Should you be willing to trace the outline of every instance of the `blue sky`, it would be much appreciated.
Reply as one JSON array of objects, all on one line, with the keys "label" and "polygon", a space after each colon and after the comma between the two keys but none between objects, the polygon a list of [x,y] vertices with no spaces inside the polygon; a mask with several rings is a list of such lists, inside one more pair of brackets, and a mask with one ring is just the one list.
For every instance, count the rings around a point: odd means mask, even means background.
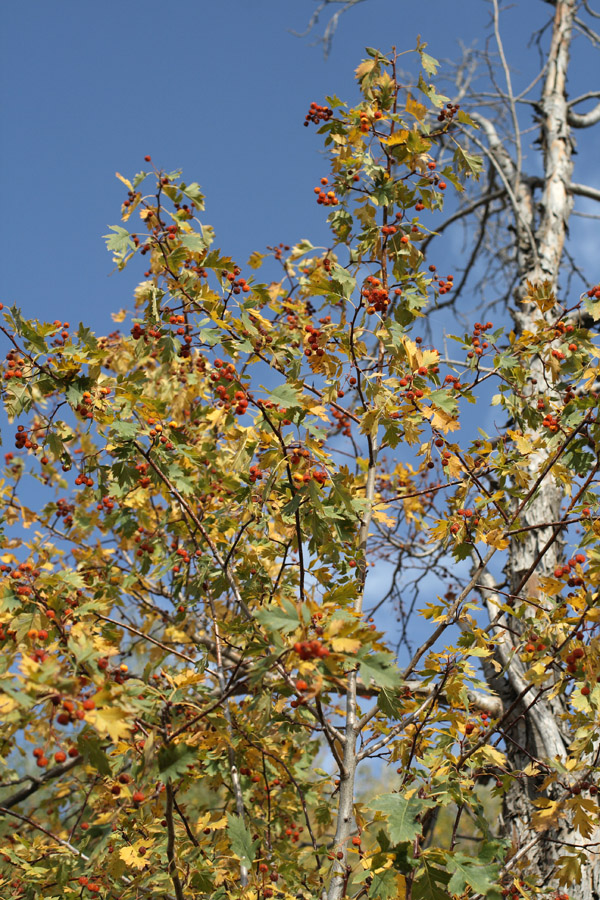
[{"label": "blue sky", "polygon": [[[353,72],[367,47],[410,49],[420,34],[434,56],[442,60],[460,57],[460,44],[485,50],[491,5],[485,0],[365,0],[342,17],[328,60],[312,37],[296,38],[290,29],[303,30],[316,4],[313,0],[180,0],[169,5],[157,0],[102,0],[6,0],[0,13],[0,85],[2,108],[0,245],[4,254],[0,280],[0,301],[21,306],[26,316],[86,323],[101,333],[115,328],[109,313],[132,306],[132,292],[144,269],[142,261],[123,274],[110,275],[113,266],[102,237],[118,220],[125,189],[114,177],[116,170],[127,176],[141,169],[145,153],[166,170],[182,168],[187,181],[198,180],[208,198],[204,220],[216,227],[216,245],[243,264],[252,251],[282,241],[291,244],[307,236],[316,244],[327,242],[326,212],[314,204],[313,186],[326,169],[320,153],[321,139],[301,124],[310,102],[334,94],[351,100],[355,95]],[[538,51],[528,45],[532,32],[547,21],[551,8],[541,0],[518,0],[502,14],[502,26],[516,90],[522,89],[538,70]],[[572,232],[592,281],[598,281],[598,223],[573,219]],[[576,179],[598,186],[596,141],[591,131],[578,135],[579,169]],[[579,37],[570,88],[572,96],[595,86]],[[370,597],[376,598],[389,574],[381,567],[369,580]],[[452,253],[460,253],[461,234],[445,245],[449,272]],[[592,201],[577,201],[577,208],[597,213]],[[484,426],[493,429],[494,410],[490,409]]]},{"label": "blue sky", "polygon": [[[217,245],[244,263],[251,251],[279,241],[291,243],[308,236],[316,243],[326,240],[325,213],[313,203],[312,188],[323,171],[319,137],[301,125],[310,102],[331,94],[353,97],[353,70],[364,54],[364,46],[412,48],[419,33],[439,59],[459,56],[458,41],[484,49],[490,6],[485,0],[423,0],[365,0],[342,17],[328,60],[310,38],[297,38],[290,29],[302,30],[316,5],[312,0],[181,0],[168,6],[158,0],[105,0],[101,4],[68,0],[8,0],[1,12],[2,122],[2,207],[1,237],[4,260],[0,285],[0,300],[22,306],[27,316],[83,320],[101,332],[111,327],[110,312],[131,305],[131,294],[144,266],[109,278],[112,266],[102,238],[110,224],[117,223],[124,190],[114,176],[116,170],[128,175],[142,168],[145,153],[166,169],[182,168],[187,181],[199,180],[207,196],[206,220],[217,228]],[[532,29],[548,19],[547,4],[528,0],[502,14],[508,49],[523,71],[515,80],[523,84],[537,66],[537,53],[524,50]]]}]

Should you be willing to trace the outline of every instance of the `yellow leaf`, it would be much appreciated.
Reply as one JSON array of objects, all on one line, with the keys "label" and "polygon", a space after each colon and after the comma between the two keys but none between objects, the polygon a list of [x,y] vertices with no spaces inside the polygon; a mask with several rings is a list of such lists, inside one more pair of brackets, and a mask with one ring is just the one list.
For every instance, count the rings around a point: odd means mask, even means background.
[{"label": "yellow leaf", "polygon": [[111,313],[111,316],[114,322],[120,323],[123,322],[127,315],[127,311],[125,309],[121,309],[118,313]]},{"label": "yellow leaf", "polygon": [[532,815],[531,822],[534,828],[539,831],[545,830],[558,821],[560,809],[560,805],[557,801],[543,800],[535,801],[536,805],[543,804],[542,808],[537,811]]},{"label": "yellow leaf", "polygon": [[406,112],[416,118],[418,122],[423,122],[427,113],[427,107],[417,101],[409,94],[406,103]]},{"label": "yellow leaf", "polygon": [[357,80],[361,80],[367,74],[372,71],[376,64],[376,60],[370,59],[368,60],[364,60],[355,70],[355,76]]},{"label": "yellow leaf", "polygon": [[426,418],[431,419],[431,423],[432,427],[446,433],[459,429],[460,427],[459,423],[455,417],[438,407],[422,407],[421,412]]},{"label": "yellow leaf", "polygon": [[486,534],[482,535],[482,540],[490,546],[500,550],[508,548],[509,543],[508,539],[504,537],[503,532],[499,529],[493,529]]},{"label": "yellow leaf", "polygon": [[391,134],[389,138],[382,140],[382,142],[391,147],[399,145],[405,144],[407,140],[410,133],[408,130],[402,129]]},{"label": "yellow leaf", "polygon": [[526,455],[530,453],[532,449],[531,440],[523,435],[521,432],[508,429],[508,433],[514,440],[518,450],[524,455]]},{"label": "yellow leaf", "polygon": [[259,321],[262,326],[269,332],[272,328],[272,323],[267,319],[260,314],[257,310],[250,309],[246,312],[253,318]]},{"label": "yellow leaf", "polygon": [[24,506],[22,504],[20,508],[22,519],[22,523],[24,528],[29,528],[31,524],[35,523],[38,519],[38,515]]},{"label": "yellow leaf", "polygon": [[106,707],[89,712],[86,716],[86,721],[96,729],[100,734],[109,736],[112,741],[117,741],[129,734],[132,726],[128,723],[132,716],[124,710],[112,707]]},{"label": "yellow leaf", "polygon": [[0,557],[0,560],[5,564],[9,565],[14,563],[17,564],[21,561],[17,557],[10,553],[6,553]]},{"label": "yellow leaf", "polygon": [[152,846],[152,842],[147,839],[140,839],[133,844],[119,849],[119,856],[127,865],[141,870],[146,866],[148,861],[147,856],[147,852]]},{"label": "yellow leaf", "polygon": [[572,855],[560,857],[557,861],[556,865],[557,869],[557,877],[561,886],[567,886],[573,884],[579,884],[581,881],[581,862],[578,856]]},{"label": "yellow leaf", "polygon": [[5,694],[0,694],[0,716],[7,716],[11,712],[18,707],[19,704],[12,698]]},{"label": "yellow leaf", "polygon": [[173,676],[171,680],[173,684],[180,688],[195,684],[204,680],[204,674],[192,669],[188,669],[185,671]]},{"label": "yellow leaf", "polygon": [[556,298],[552,288],[552,282],[548,280],[535,284],[527,280],[527,291],[522,303],[534,303],[537,305],[541,312],[545,312],[553,308],[556,303]]},{"label": "yellow leaf", "polygon": [[572,808],[573,812],[573,823],[584,838],[589,838],[594,831],[598,819],[597,810],[597,804],[590,799],[579,796],[574,796],[567,806]]},{"label": "yellow leaf", "polygon": [[500,766],[504,766],[506,763],[506,757],[502,752],[490,745],[486,745],[481,748],[481,754],[494,764]]},{"label": "yellow leaf", "polygon": [[331,646],[334,652],[345,653],[356,653],[361,646],[361,641],[357,639],[340,637],[331,639]]},{"label": "yellow leaf", "polygon": [[130,181],[122,176],[120,173],[116,172],[115,174],[118,179],[130,190],[133,190],[133,187]]},{"label": "yellow leaf", "polygon": [[394,527],[396,520],[387,514],[384,510],[388,508],[388,504],[381,504],[379,508],[373,511],[373,519],[376,521],[382,522],[390,527]]}]

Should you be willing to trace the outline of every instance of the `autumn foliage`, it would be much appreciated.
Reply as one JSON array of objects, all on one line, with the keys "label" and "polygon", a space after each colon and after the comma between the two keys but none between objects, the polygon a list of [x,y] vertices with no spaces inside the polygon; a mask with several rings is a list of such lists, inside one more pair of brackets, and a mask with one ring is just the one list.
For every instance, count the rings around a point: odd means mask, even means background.
[{"label": "autumn foliage", "polygon": [[[419,44],[420,77],[410,91],[397,82],[396,59],[371,51],[355,72],[362,97],[353,107],[331,98],[311,104],[304,123],[323,137],[331,169],[318,177],[313,196],[331,225],[331,246],[317,249],[306,240],[254,253],[245,266],[214,246],[200,187],[152,163],[125,184],[121,220],[106,241],[118,268],[142,266],[132,321],[116,313],[117,331],[100,338],[83,325],[32,320],[16,307],[3,308],[2,396],[10,423],[0,495],[5,532],[2,554],[0,705],[2,728],[0,883],[3,897],[341,898],[542,896],[546,888],[528,881],[526,860],[497,829],[496,814],[514,784],[535,794],[538,811],[532,839],[566,817],[580,837],[565,849],[557,879],[567,891],[598,820],[597,708],[600,701],[598,502],[597,339],[582,323],[582,312],[597,314],[600,286],[581,297],[557,297],[545,283],[529,284],[525,302],[538,310],[533,329],[521,333],[485,320],[454,338],[452,356],[426,336],[428,311],[453,290],[454,275],[436,269],[435,242],[422,253],[448,195],[478,176],[482,162],[463,148],[462,137],[475,123],[430,84],[437,65]],[[521,701],[562,698],[569,759],[531,759],[523,771],[510,769],[504,752],[516,714],[490,688],[482,673],[506,668],[504,613],[519,623],[514,658],[522,680]],[[417,559],[430,558],[433,573],[463,573],[460,590],[449,590],[450,575],[420,597],[413,620],[413,652],[399,651],[395,616],[369,592],[370,573],[388,573],[398,587]],[[536,526],[566,545],[565,564],[546,572],[547,539],[517,591],[489,592],[484,573],[501,570],[509,547]],[[565,486],[566,502],[559,522],[526,523],[528,504],[552,479]],[[361,768],[376,760],[384,787],[370,793],[361,782]],[[491,403],[504,430],[490,434],[474,429],[470,405],[482,426]],[[534,359],[544,378],[531,379]]]}]

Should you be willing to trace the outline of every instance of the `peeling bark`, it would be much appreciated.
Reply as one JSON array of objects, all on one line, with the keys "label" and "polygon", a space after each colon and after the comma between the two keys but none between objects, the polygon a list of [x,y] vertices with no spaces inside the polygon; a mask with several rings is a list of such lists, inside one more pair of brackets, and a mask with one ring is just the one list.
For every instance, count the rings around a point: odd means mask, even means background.
[{"label": "peeling bark", "polygon": [[[570,111],[566,91],[570,47],[577,5],[576,0],[556,0],[551,43],[539,109],[543,170],[541,199],[535,205],[531,181],[522,179],[490,123],[482,123],[490,151],[506,180],[519,186],[513,197],[517,242],[518,284],[513,318],[517,332],[530,330],[541,313],[535,304],[523,302],[529,282],[549,281],[556,292],[570,214],[573,206],[573,144],[569,127],[581,124]],[[549,702],[542,693],[536,697],[535,688],[525,692],[524,666],[513,652],[522,623],[511,616],[510,630],[504,631],[496,655],[504,670],[500,677],[489,664],[485,671],[490,687],[501,697],[505,710],[512,708],[507,733],[506,751],[511,769],[519,771],[538,760],[566,760],[568,741],[560,726],[564,706],[560,695]],[[535,596],[535,586],[529,576],[532,571],[549,574],[563,558],[563,543],[550,526],[524,531],[518,540],[513,539],[509,548],[506,573],[512,595]],[[536,809],[533,803],[540,795],[541,776],[515,779],[503,803],[503,832],[512,844],[512,856],[532,840],[531,818]],[[587,843],[566,821],[558,828],[543,833],[526,854],[527,876],[540,886],[558,888],[556,861],[566,851],[560,840],[574,845]],[[559,521],[564,491],[550,473],[519,515],[519,527]],[[571,900],[594,900],[600,896],[600,860],[587,851],[580,885],[570,891]],[[542,450],[528,458],[528,471],[532,484],[548,459]],[[491,594],[486,600],[491,621],[498,617],[500,601]],[[542,365],[532,367],[531,394],[536,391],[536,376],[542,385]],[[565,791],[555,787],[548,795],[558,798]],[[514,497],[515,512],[523,498]]]}]

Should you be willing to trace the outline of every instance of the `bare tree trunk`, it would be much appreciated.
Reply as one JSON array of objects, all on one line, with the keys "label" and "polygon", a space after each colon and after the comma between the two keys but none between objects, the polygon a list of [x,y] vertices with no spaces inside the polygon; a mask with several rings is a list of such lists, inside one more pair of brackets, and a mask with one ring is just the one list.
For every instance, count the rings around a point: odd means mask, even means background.
[{"label": "bare tree trunk", "polygon": [[[571,40],[577,4],[576,0],[556,0],[553,30],[539,112],[543,167],[541,200],[535,204],[531,182],[521,180],[519,169],[503,148],[490,123],[479,120],[487,135],[489,148],[506,181],[510,184],[517,235],[518,286],[513,317],[518,333],[534,329],[535,319],[542,315],[535,303],[524,303],[528,283],[548,282],[556,293],[572,201],[573,144],[570,133],[566,85]],[[512,652],[523,624],[512,616],[496,653],[505,670],[501,678],[488,668],[490,686],[501,695],[505,710],[514,707],[510,720],[506,750],[511,770],[522,771],[537,760],[566,760],[567,740],[561,731],[561,715],[565,710],[561,695],[549,701],[530,690],[521,701],[517,700],[527,683],[523,678],[524,666]],[[537,528],[522,533],[510,546],[506,573],[513,599],[533,597],[538,601],[533,574],[551,573],[563,557],[563,544],[553,527]],[[535,834],[530,821],[537,808],[532,804],[540,795],[540,776],[515,778],[504,800],[503,829],[516,854]],[[557,888],[556,863],[566,850],[561,841],[576,845],[584,843],[580,833],[566,823],[543,834],[523,859],[528,877],[536,885]],[[519,527],[560,520],[564,491],[550,474],[519,516]],[[600,896],[600,860],[588,852],[583,862],[581,884],[569,893],[573,900],[592,900]],[[546,393],[541,362],[532,368],[529,392],[533,403],[539,394]],[[528,457],[529,482],[533,483],[549,455],[542,451]],[[498,616],[498,601],[492,595],[486,599],[491,620]],[[549,788],[545,795],[558,798],[565,788]],[[522,498],[514,497],[515,510]],[[546,316],[555,316],[557,311],[549,310]]]}]

